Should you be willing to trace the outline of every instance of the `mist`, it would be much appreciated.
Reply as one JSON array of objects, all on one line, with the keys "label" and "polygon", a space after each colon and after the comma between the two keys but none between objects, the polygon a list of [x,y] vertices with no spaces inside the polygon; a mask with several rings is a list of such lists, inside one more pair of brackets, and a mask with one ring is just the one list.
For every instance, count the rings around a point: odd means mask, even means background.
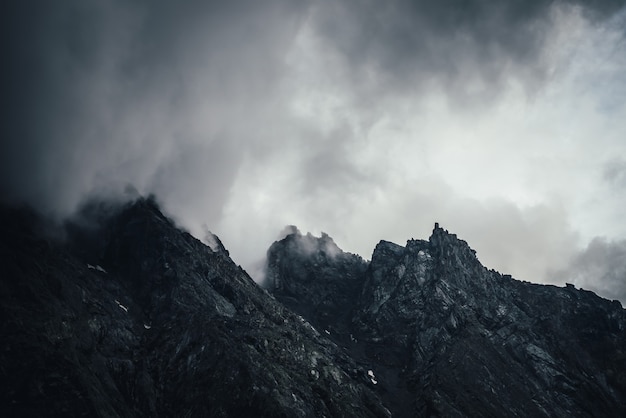
[{"label": "mist", "polygon": [[[379,239],[403,243],[410,238],[427,238],[435,221],[469,242],[485,265],[528,281],[563,284],[567,277],[553,272],[570,270],[595,241],[592,252],[612,257],[611,247],[596,242],[619,243],[626,237],[626,224],[622,221],[626,119],[626,48],[624,2],[510,1],[494,4],[480,0],[431,2],[401,0],[383,4],[373,1],[236,1],[226,4],[210,1],[60,1],[8,1],[2,5],[3,88],[0,198],[7,204],[27,204],[58,218],[67,217],[92,195],[122,195],[129,184],[144,196],[153,193],[168,214],[199,238],[208,229],[218,235],[234,259],[258,278],[265,252],[285,225],[293,224],[316,235],[325,230],[343,250],[369,257]],[[612,275],[590,273],[584,284],[609,297],[623,297],[624,280]]]}]

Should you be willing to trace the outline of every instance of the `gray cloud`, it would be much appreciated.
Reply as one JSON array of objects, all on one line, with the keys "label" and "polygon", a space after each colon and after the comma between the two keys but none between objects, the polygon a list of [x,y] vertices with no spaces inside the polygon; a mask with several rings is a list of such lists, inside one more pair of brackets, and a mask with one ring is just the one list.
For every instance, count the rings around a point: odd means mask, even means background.
[{"label": "gray cloud", "polygon": [[[261,4],[251,1],[225,3],[196,1],[171,2],[121,1],[87,3],[69,0],[61,3],[42,2],[5,2],[3,17],[5,61],[2,78],[6,88],[4,112],[2,194],[8,198],[48,204],[68,210],[85,191],[115,177],[135,183],[142,190],[164,183],[152,179],[169,152],[182,152],[175,149],[226,134],[240,142],[240,153],[262,140],[280,144],[286,139],[262,137],[263,123],[286,123],[285,119],[267,115],[263,107],[278,99],[277,112],[285,112],[280,83],[286,72],[284,56],[306,20],[323,40],[323,45],[339,52],[350,76],[336,81],[353,84],[343,90],[384,96],[385,89],[411,91],[433,77],[458,98],[466,94],[472,77],[482,79],[488,91],[497,91],[504,75],[541,72],[541,47],[550,23],[550,1],[489,3],[481,0],[437,2],[398,1],[384,4],[364,0],[356,8],[352,2],[294,2],[278,0]],[[620,2],[593,2],[591,10],[600,17],[616,9]],[[365,101],[359,93],[358,111],[363,115],[381,99],[371,95]],[[328,142],[327,149],[316,151],[317,158],[335,154],[335,144]],[[223,175],[226,182],[233,178],[226,171]]]},{"label": "gray cloud", "polygon": [[610,159],[605,165],[603,169],[603,177],[610,185],[619,189],[625,187],[626,187],[626,161],[619,159]]},{"label": "gray cloud", "polygon": [[520,81],[530,93],[550,75],[551,69],[543,49],[556,17],[555,10],[559,7],[578,7],[592,21],[601,21],[624,5],[621,1],[607,1],[589,2],[569,1],[555,2],[550,0],[493,2],[482,0],[459,1],[453,0],[436,2],[408,0],[381,3],[374,0],[362,0],[356,8],[353,1],[332,1],[319,3],[313,10],[322,36],[330,48],[336,48],[348,67],[354,90],[358,92],[360,101],[374,100],[390,91],[420,93],[426,84],[437,83],[450,95],[452,104],[467,106],[470,102],[491,100],[514,78]]},{"label": "gray cloud", "polygon": [[[9,2],[3,16],[5,63],[2,80],[8,92],[2,107],[6,122],[3,126],[2,161],[2,194],[5,200],[21,200],[61,211],[70,211],[84,193],[112,180],[135,183],[141,191],[169,189],[174,179],[164,180],[164,171],[189,170],[179,179],[219,177],[228,185],[239,159],[231,152],[218,155],[215,151],[236,148],[209,144],[227,137],[242,149],[250,142],[263,102],[271,103],[277,81],[281,75],[281,57],[302,13],[301,7],[285,1],[268,2],[261,8],[258,2],[240,2],[227,6],[217,2],[187,1],[174,5],[169,2],[86,2],[69,0],[61,3],[39,2]],[[201,170],[197,150],[206,156],[206,166],[218,161],[217,170]],[[189,158],[195,158],[193,165],[186,164]]]},{"label": "gray cloud", "polygon": [[[70,212],[90,193],[120,194],[131,183],[143,194],[154,193],[172,217],[200,237],[207,227],[218,234],[235,259],[252,270],[282,227],[290,222],[313,232],[328,231],[345,250],[368,256],[380,238],[403,242],[410,237],[426,238],[435,220],[468,241],[486,264],[526,280],[545,281],[548,267],[559,268],[600,227],[619,231],[616,210],[594,219],[609,219],[601,226],[580,215],[598,211],[598,184],[614,189],[621,186],[626,155],[621,136],[626,109],[614,98],[621,87],[611,83],[623,74],[623,2],[483,1],[288,1],[93,1],[4,1],[0,21],[3,56],[0,161],[0,199],[27,203],[62,216]],[[599,78],[608,84],[593,91]],[[622,207],[612,198],[611,208]]]},{"label": "gray cloud", "polygon": [[620,301],[626,307],[626,240],[613,241],[598,237],[591,241],[587,247],[574,256],[570,266],[566,269],[556,271],[554,275],[564,281],[574,284],[578,287],[593,291],[604,297]]}]

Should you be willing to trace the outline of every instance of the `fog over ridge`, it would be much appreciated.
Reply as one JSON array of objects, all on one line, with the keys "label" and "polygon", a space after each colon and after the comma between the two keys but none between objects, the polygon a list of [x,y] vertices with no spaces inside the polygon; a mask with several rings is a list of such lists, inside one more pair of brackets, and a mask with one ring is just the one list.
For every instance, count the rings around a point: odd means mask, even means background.
[{"label": "fog over ridge", "polygon": [[[579,286],[606,290],[606,296],[623,298],[626,278],[619,254],[626,232],[623,220],[626,113],[626,55],[624,1],[531,1],[390,1],[234,1],[227,4],[211,1],[35,1],[5,1],[0,15],[4,58],[0,195],[5,202],[24,202],[65,217],[93,192],[119,193],[130,183],[142,194],[155,193],[166,211],[199,238],[206,227],[218,235],[235,260],[253,272],[278,232],[288,223],[315,234],[326,231],[342,249],[368,258],[380,238],[403,244],[409,238],[427,238],[435,221],[469,242],[485,265],[525,280],[558,283],[576,280]],[[579,260],[592,260],[611,257],[610,272],[589,271],[585,279],[573,271]]]}]

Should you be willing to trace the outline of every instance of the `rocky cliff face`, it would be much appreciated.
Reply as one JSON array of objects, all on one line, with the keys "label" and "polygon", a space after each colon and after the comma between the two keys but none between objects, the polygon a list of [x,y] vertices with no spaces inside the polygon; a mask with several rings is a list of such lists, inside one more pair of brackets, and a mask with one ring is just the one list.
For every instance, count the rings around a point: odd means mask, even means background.
[{"label": "rocky cliff face", "polygon": [[2,258],[0,280],[0,339],[0,416],[95,416],[118,417],[194,416],[239,417],[389,416],[389,411],[382,403],[364,369],[331,341],[256,285],[242,269],[235,265],[221,245],[213,250],[174,226],[149,198],[119,207],[96,203],[86,207],[82,216],[62,230],[67,236],[62,240],[40,234],[45,223],[28,212],[3,209],[0,214],[0,253]]},{"label": "rocky cliff face", "polygon": [[[619,302],[604,300],[592,293],[569,286],[563,288],[521,282],[483,267],[468,244],[436,225],[429,241],[411,240],[404,246],[380,241],[365,272],[333,258],[293,257],[295,237],[290,237],[272,246],[268,254],[269,287],[279,300],[287,300],[292,308],[312,321],[319,319],[310,313],[319,303],[320,294],[309,284],[319,277],[323,285],[345,290],[346,294],[332,296],[334,309],[326,309],[324,323],[327,328],[336,327],[338,332],[328,336],[346,349],[357,362],[372,371],[370,377],[380,395],[396,416],[626,416],[626,313]],[[289,295],[277,283],[290,283]],[[337,266],[339,262],[349,274],[346,279]],[[342,300],[352,300],[342,309]]]},{"label": "rocky cliff face", "polygon": [[364,274],[369,264],[359,256],[343,252],[328,235],[324,234],[318,239],[310,234],[302,235],[297,229],[279,242],[274,243],[268,251],[268,265],[272,267],[267,272],[267,282],[272,293],[278,297],[284,304],[297,312],[326,334],[332,333],[347,334],[360,291],[363,286]]}]

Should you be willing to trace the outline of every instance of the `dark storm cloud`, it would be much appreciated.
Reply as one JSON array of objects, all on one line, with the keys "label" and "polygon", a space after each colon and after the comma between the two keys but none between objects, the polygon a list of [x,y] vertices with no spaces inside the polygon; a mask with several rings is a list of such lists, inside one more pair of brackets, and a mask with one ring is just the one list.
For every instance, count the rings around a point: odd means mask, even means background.
[{"label": "dark storm cloud", "polygon": [[[84,192],[108,182],[134,182],[141,191],[157,186],[167,190],[186,178],[221,178],[221,188],[228,189],[241,158],[229,147],[217,166],[211,164],[218,146],[197,146],[196,141],[211,142],[225,136],[235,139],[241,152],[265,147],[254,142],[277,141],[276,150],[285,138],[260,138],[267,103],[281,93],[279,85],[285,71],[283,59],[305,18],[326,45],[338,51],[351,72],[348,89],[370,97],[357,105],[364,114],[387,88],[411,90],[434,78],[462,98],[471,80],[480,79],[490,85],[477,93],[493,92],[504,74],[543,72],[538,53],[550,20],[550,0],[491,2],[478,0],[433,2],[400,0],[385,3],[371,0],[302,2],[285,0],[220,2],[212,1],[91,1],[67,0],[60,2],[38,1],[8,1],[2,5],[3,93],[2,161],[0,189],[4,200],[20,200],[69,211]],[[309,166],[334,165],[330,167],[349,176],[351,168],[335,155],[335,145],[328,141],[326,149],[316,151]],[[173,164],[186,162],[187,157],[169,157],[169,153],[190,155],[198,150],[210,153],[205,166],[196,154],[187,174]],[[597,1],[590,6],[600,18],[622,3]],[[316,178],[323,181],[326,170],[305,172],[315,188]],[[203,188],[200,193],[210,193],[212,188]],[[324,156],[324,165],[314,162]],[[163,172],[173,174],[165,180]]]},{"label": "dark storm cloud", "polygon": [[[227,189],[241,157],[231,148],[255,140],[245,126],[249,114],[269,99],[282,70],[281,59],[304,10],[304,3],[277,0],[269,2],[151,1],[67,1],[58,2],[38,1],[3,2],[2,23],[3,69],[1,190],[3,200],[23,201],[50,209],[69,211],[86,191],[113,182],[132,182],[145,192],[151,187],[169,192],[190,186],[175,184],[194,178],[203,178],[202,184],[220,184]],[[234,146],[223,144],[224,138],[230,136]],[[200,186],[198,193],[214,191]]]},{"label": "dark storm cloud", "polygon": [[392,89],[396,92],[401,91],[418,92],[424,83],[438,82],[456,100],[480,99],[489,101],[512,76],[531,90],[548,75],[550,69],[542,56],[542,49],[554,20],[554,8],[560,5],[581,7],[585,15],[594,20],[602,20],[623,6],[624,2],[611,0],[594,2],[538,0],[534,1],[516,0],[497,2],[485,0],[446,0],[442,1],[402,0],[383,2],[372,0],[356,1],[325,1],[315,10],[321,34],[345,58],[353,76],[354,87],[363,95],[376,97]]},{"label": "dark storm cloud", "polygon": [[[474,156],[488,154],[495,142],[478,138],[471,144],[454,142],[465,133],[448,128],[469,125],[463,112],[485,108],[507,89],[511,79],[530,92],[549,80],[553,64],[545,49],[555,22],[565,28],[571,22],[558,16],[561,10],[579,6],[585,22],[601,23],[624,2],[485,1],[475,0],[414,1],[282,0],[253,1],[77,0],[49,1],[3,1],[0,19],[2,56],[1,83],[0,199],[27,203],[62,214],[70,213],[89,192],[114,194],[132,183],[141,194],[155,193],[167,212],[195,233],[205,224],[220,235],[235,257],[252,260],[264,252],[281,226],[296,221],[309,231],[327,230],[352,244],[386,238],[415,236],[416,215],[430,229],[433,220],[463,221],[464,193],[453,181],[470,177],[463,158],[452,155],[458,146],[475,148]],[[525,233],[530,223],[521,216],[502,216],[503,229],[510,220],[511,241],[533,242],[534,254],[547,254],[541,268],[563,254],[549,237]],[[623,177],[619,162],[606,168],[605,179],[616,184]],[[480,118],[496,125],[482,131],[512,133],[490,114]],[[502,245],[485,238],[485,250],[505,260],[510,256],[493,251]],[[494,151],[493,161],[517,149],[515,145]],[[527,213],[512,203],[502,214]],[[486,208],[475,217],[489,219],[493,208]],[[558,209],[541,218],[564,218]],[[363,245],[357,249],[367,256],[373,245]],[[527,258],[514,257],[513,264],[527,265]],[[547,175],[543,167],[536,176]]]}]

